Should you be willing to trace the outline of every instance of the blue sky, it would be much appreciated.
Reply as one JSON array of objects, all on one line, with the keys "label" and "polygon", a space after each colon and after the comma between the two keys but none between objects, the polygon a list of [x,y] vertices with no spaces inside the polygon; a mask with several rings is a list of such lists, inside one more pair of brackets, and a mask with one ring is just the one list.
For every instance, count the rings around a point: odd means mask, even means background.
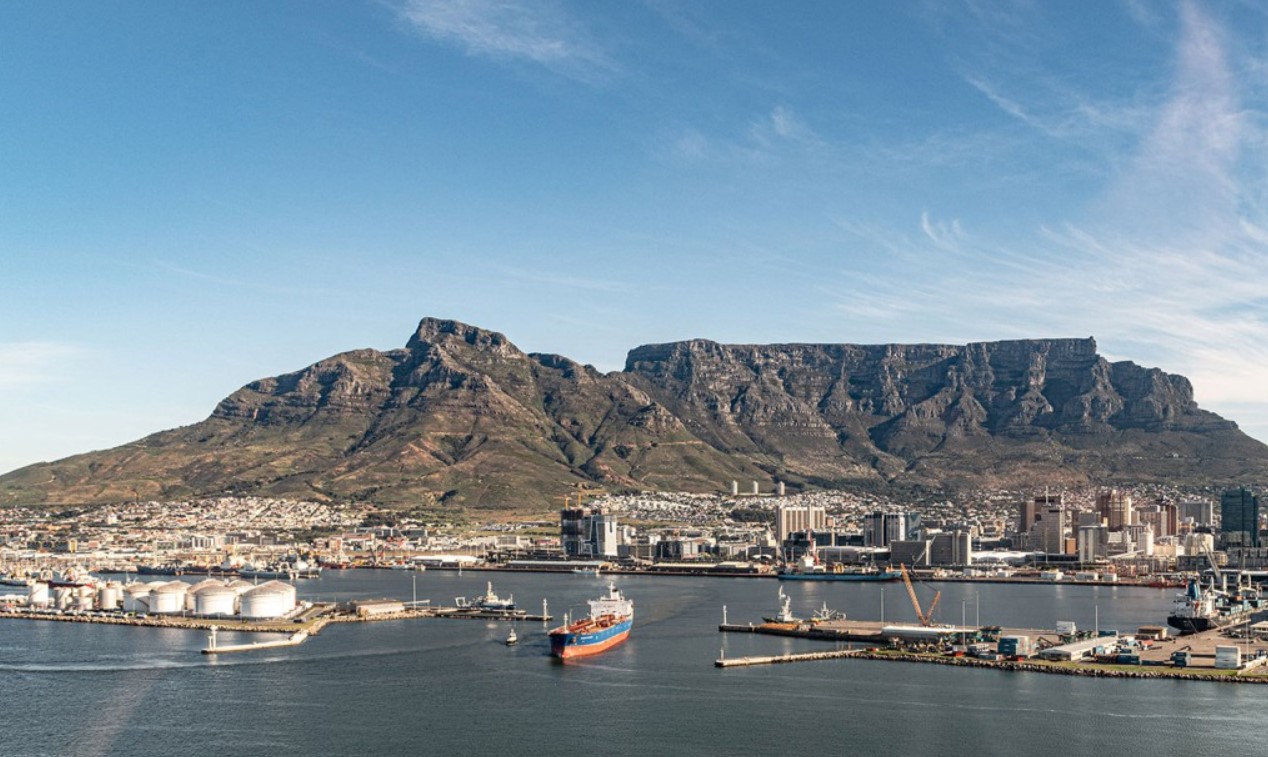
[{"label": "blue sky", "polygon": [[942,342],[1095,335],[1104,354],[1190,376],[1200,402],[1268,440],[1268,163],[1268,15],[1253,2],[693,2],[340,1],[299,3],[0,4],[0,470],[117,444],[206,417],[219,399],[253,379],[290,371],[345,349],[400,347],[423,315],[450,317],[504,332],[524,350],[557,353],[615,370],[634,345],[702,336],[726,342]]}]

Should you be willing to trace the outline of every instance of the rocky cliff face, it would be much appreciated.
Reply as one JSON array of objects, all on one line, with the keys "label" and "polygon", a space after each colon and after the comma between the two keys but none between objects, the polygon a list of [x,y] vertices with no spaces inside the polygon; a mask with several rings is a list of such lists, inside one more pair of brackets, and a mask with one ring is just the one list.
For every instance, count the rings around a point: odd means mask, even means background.
[{"label": "rocky cliff face", "polygon": [[956,345],[724,345],[702,340],[639,347],[630,352],[624,371],[606,375],[557,355],[524,354],[502,335],[452,321],[424,319],[403,350],[359,350],[331,357],[296,373],[253,382],[221,402],[206,421],[110,450],[29,467],[0,478],[0,492],[29,499],[71,502],[237,491],[325,498],[360,498],[392,503],[439,501],[500,507],[545,504],[574,485],[702,490],[722,489],[732,479],[784,480],[793,485],[876,487],[915,485],[936,488],[1142,481],[1210,482],[1262,476],[1268,469],[1268,448],[1242,434],[1234,424],[1197,407],[1187,379],[1098,356],[1093,339],[1024,340]]}]

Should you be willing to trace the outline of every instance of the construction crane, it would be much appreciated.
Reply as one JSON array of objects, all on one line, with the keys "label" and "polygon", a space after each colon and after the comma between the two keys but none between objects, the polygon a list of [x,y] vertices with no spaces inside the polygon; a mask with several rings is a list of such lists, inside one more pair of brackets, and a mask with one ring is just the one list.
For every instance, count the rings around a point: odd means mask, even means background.
[{"label": "construction crane", "polygon": [[918,619],[921,625],[927,627],[933,625],[933,613],[940,600],[941,593],[937,590],[927,612],[922,611],[908,571],[904,564],[899,563],[904,584]]}]

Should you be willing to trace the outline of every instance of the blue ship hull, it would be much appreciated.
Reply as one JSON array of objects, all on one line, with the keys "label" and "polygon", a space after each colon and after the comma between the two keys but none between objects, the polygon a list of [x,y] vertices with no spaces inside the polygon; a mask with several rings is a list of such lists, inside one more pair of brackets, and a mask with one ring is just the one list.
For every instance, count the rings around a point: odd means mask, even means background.
[{"label": "blue ship hull", "polygon": [[592,631],[575,632],[566,627],[550,632],[551,654],[556,657],[565,658],[600,653],[624,641],[628,636],[632,627],[632,618],[628,618],[609,627]]}]

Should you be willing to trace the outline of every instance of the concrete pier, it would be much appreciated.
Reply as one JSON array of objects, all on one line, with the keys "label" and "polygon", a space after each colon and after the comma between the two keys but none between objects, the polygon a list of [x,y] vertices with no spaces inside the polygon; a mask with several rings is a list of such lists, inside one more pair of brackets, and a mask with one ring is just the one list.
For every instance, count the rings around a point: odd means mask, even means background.
[{"label": "concrete pier", "polygon": [[750,656],[735,658],[729,658],[721,657],[715,661],[715,667],[722,668],[777,664],[845,658],[859,655],[863,651],[850,649],[820,652],[796,653],[773,656]]},{"label": "concrete pier", "polygon": [[209,646],[200,651],[205,655],[255,651],[274,648],[298,646],[306,641],[309,637],[309,633],[305,631],[298,632],[285,639],[281,640],[234,645],[217,645],[216,640],[216,630],[214,626],[210,633]]}]

